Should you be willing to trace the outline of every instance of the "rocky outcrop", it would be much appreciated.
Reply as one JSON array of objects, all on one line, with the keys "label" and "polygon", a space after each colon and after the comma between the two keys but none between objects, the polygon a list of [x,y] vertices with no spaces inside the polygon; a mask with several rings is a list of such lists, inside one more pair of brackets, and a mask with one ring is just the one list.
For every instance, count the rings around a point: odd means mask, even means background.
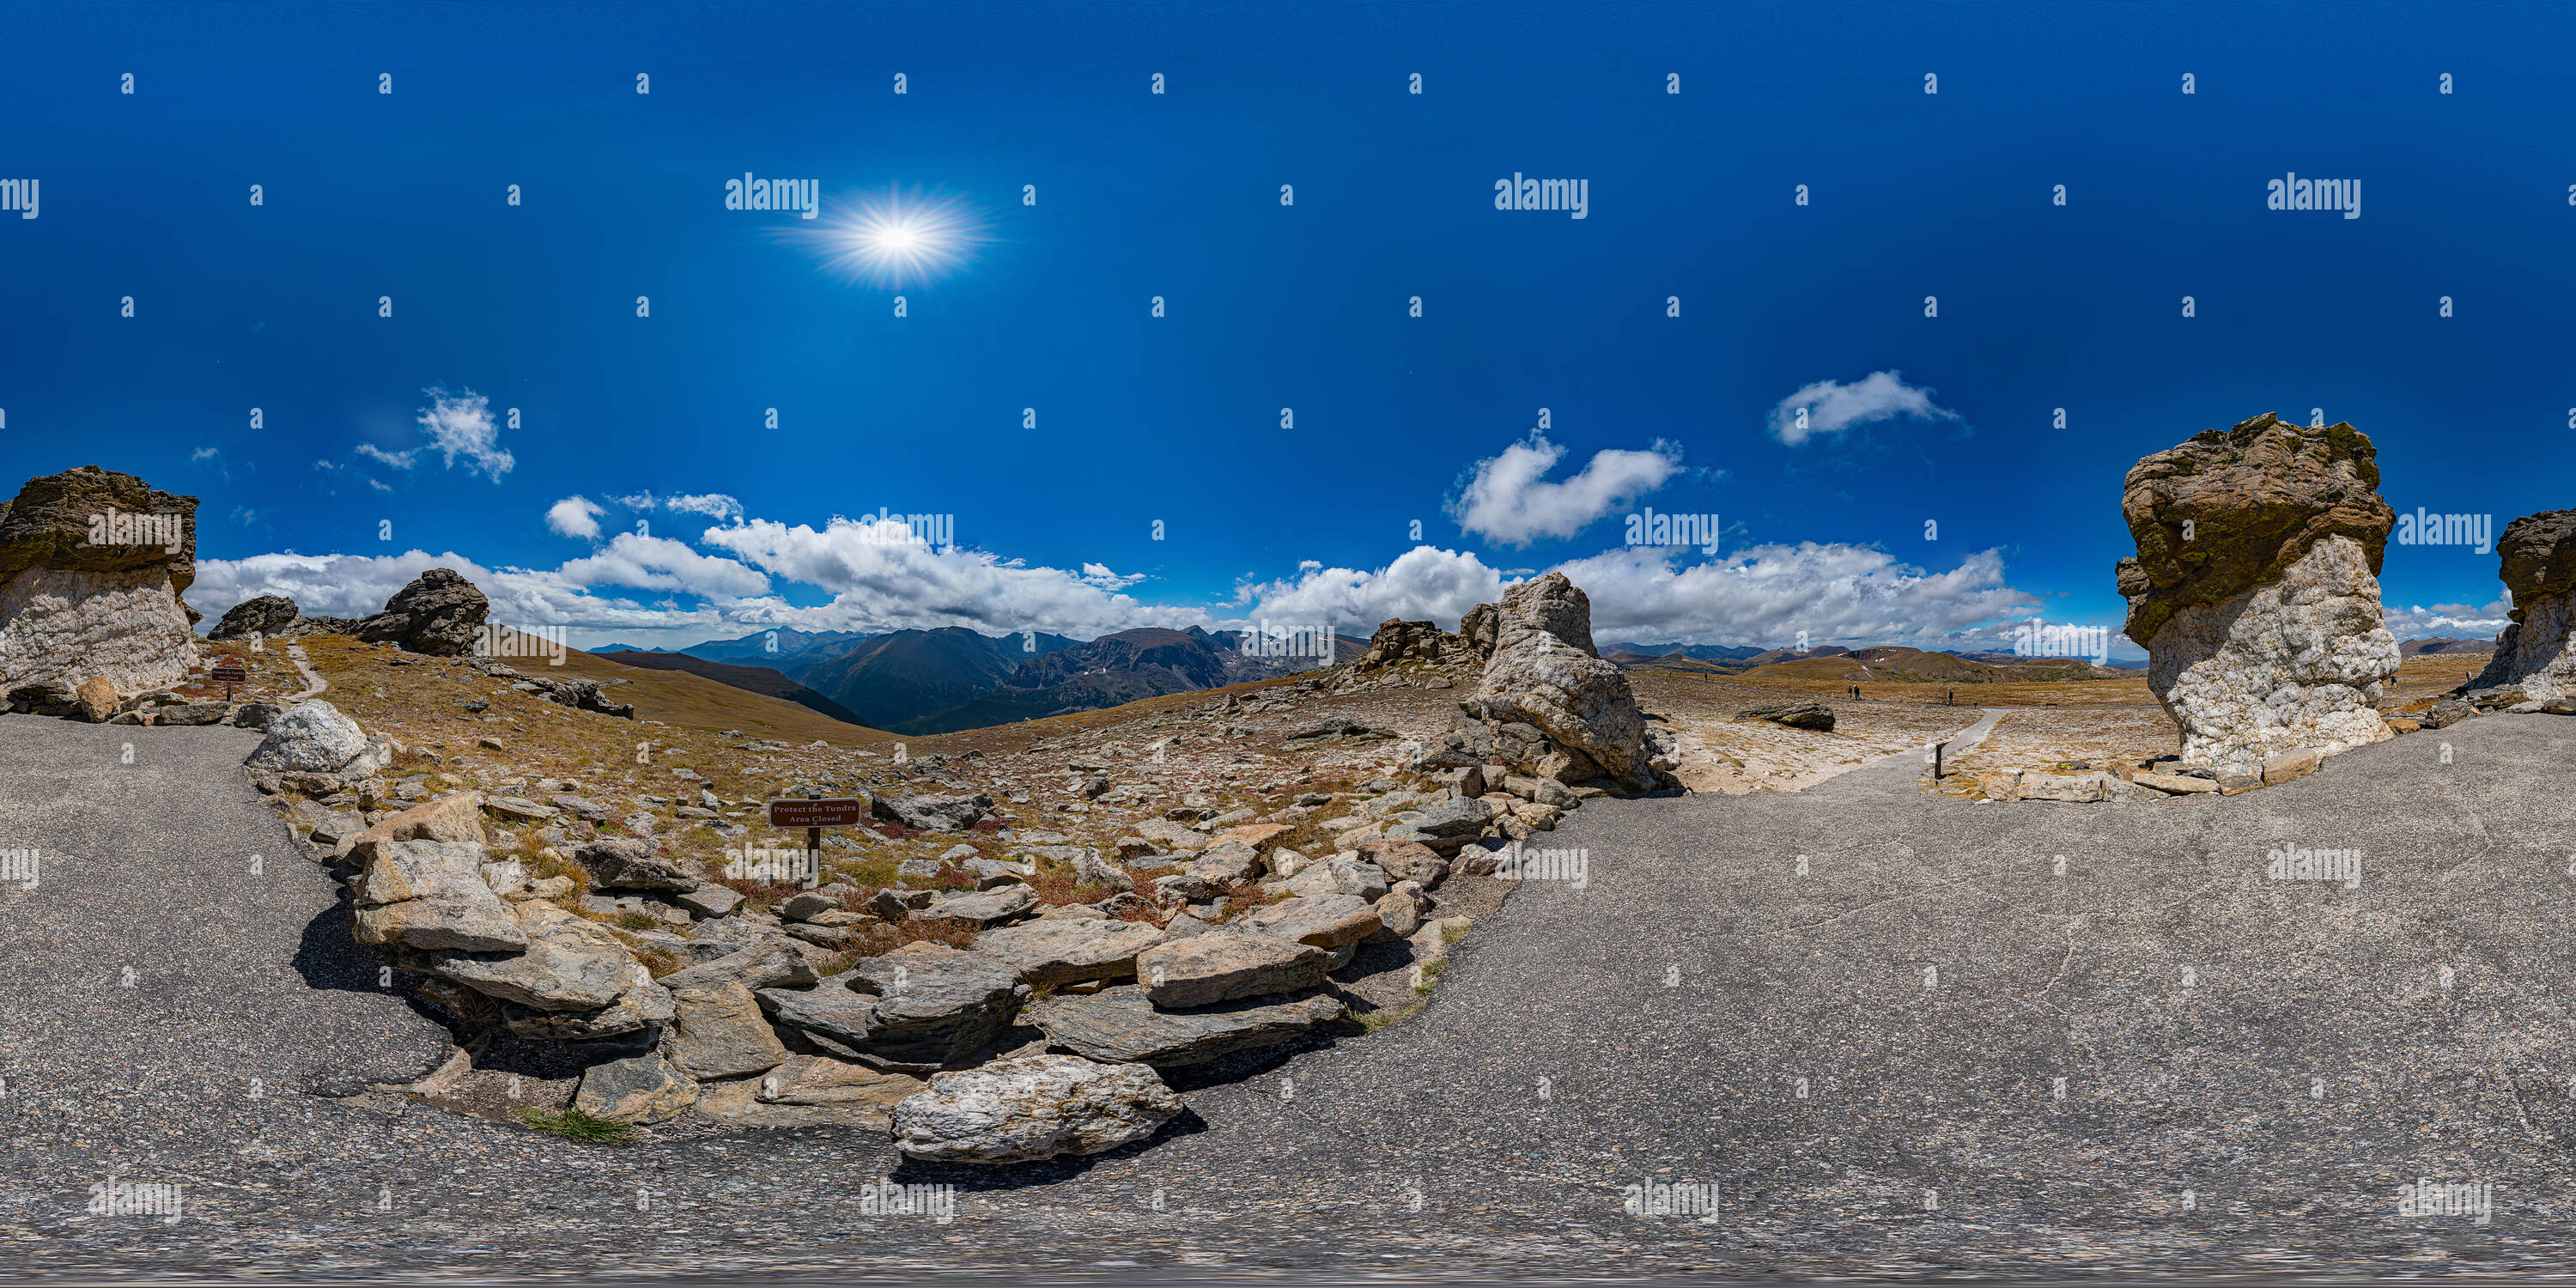
[{"label": "rocky outcrop", "polygon": [[2511,622],[2500,636],[2488,666],[2465,687],[2471,692],[2501,687],[2519,688],[2527,700],[2548,701],[2576,696],[2576,509],[2530,515],[2508,523],[2498,543],[2502,578],[2512,596]]},{"label": "rocky outcrop", "polygon": [[480,642],[489,607],[487,598],[459,573],[447,568],[432,568],[391,596],[383,611],[355,622],[354,634],[364,642],[391,642],[410,652],[461,657],[472,653]]},{"label": "rocky outcrop", "polygon": [[156,491],[134,476],[88,466],[29,481],[13,499],[0,505],[0,691],[19,704],[18,689],[49,685],[72,691],[102,676],[121,699],[179,683],[195,660],[194,615],[181,598],[194,577],[195,497]]},{"label": "rocky outcrop", "polygon": [[1150,1068],[1140,1064],[1101,1064],[1071,1056],[1041,1055],[995,1062],[973,1071],[937,1074],[928,1088],[898,1103],[892,1117],[896,1147],[908,1157],[932,1161],[1004,1163],[1096,1154],[1149,1138],[1184,1109],[1183,1103]]},{"label": "rocky outcrop", "polygon": [[1489,616],[1476,618],[1470,639],[1479,639],[1490,628],[1493,644],[1475,695],[1461,707],[1493,731],[1498,747],[1508,738],[1513,751],[1504,761],[1528,773],[1570,783],[1605,777],[1632,791],[1653,790],[1665,777],[1652,766],[1644,719],[1625,676],[1616,664],[1598,657],[1591,637],[1588,596],[1561,573],[1550,573],[1510,588]]},{"label": "rocky outcrop", "polygon": [[2126,633],[2149,651],[2149,686],[2183,731],[2183,763],[2251,774],[2274,754],[2310,746],[2332,753],[2392,736],[2375,705],[2400,663],[2397,643],[2384,624],[2376,574],[2395,515],[2378,494],[2373,444],[2350,424],[2302,428],[2267,414],[2145,458],[2128,475],[2122,507],[2140,554],[2118,564],[2118,587],[2130,605]]},{"label": "rocky outcrop", "polygon": [[298,605],[290,598],[278,595],[265,595],[242,601],[227,611],[206,637],[211,642],[221,642],[239,638],[274,637],[299,617]]},{"label": "rocky outcrop", "polygon": [[1434,622],[1391,619],[1378,625],[1367,650],[1351,664],[1354,670],[1363,672],[1383,670],[1407,663],[1427,664],[1458,663],[1476,660],[1465,639],[1459,635],[1441,631]]}]

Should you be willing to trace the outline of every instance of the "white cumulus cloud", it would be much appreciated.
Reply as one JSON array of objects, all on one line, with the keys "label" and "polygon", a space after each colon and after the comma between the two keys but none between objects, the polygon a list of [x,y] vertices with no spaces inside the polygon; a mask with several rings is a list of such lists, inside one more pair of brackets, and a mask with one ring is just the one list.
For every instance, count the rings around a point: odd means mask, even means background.
[{"label": "white cumulus cloud", "polygon": [[1546,479],[1568,450],[1534,431],[1529,438],[1473,465],[1459,494],[1446,507],[1463,531],[1509,546],[1524,547],[1543,537],[1567,538],[1663,484],[1680,470],[1678,447],[1659,441],[1646,451],[1610,449],[1597,452],[1579,473],[1561,482]]},{"label": "white cumulus cloud", "polygon": [[[1769,417],[1771,432],[1784,444],[1797,447],[1815,435],[1837,433],[1854,425],[1902,417],[1936,421],[1958,421],[1959,414],[1934,404],[1931,389],[1906,384],[1896,370],[1877,371],[1849,384],[1828,380],[1811,383],[1779,401]],[[1805,413],[1804,423],[1800,424],[1800,411]]]},{"label": "white cumulus cloud", "polygon": [[602,508],[579,494],[561,499],[548,509],[545,516],[548,527],[557,534],[578,539],[595,540],[599,538],[601,530],[597,520],[605,512]]},{"label": "white cumulus cloud", "polygon": [[441,452],[445,466],[453,468],[459,455],[466,457],[468,473],[484,472],[496,483],[516,465],[512,453],[498,446],[498,426],[490,411],[487,398],[468,389],[455,395],[442,388],[432,387],[424,391],[431,399],[431,405],[418,410],[417,422],[430,439],[430,447]]}]

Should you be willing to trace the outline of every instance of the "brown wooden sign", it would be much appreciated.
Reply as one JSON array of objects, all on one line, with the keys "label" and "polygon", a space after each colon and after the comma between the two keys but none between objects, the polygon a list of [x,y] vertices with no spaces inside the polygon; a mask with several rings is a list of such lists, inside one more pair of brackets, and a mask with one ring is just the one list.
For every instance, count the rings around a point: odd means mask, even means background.
[{"label": "brown wooden sign", "polygon": [[770,826],[785,829],[859,826],[865,819],[867,809],[863,801],[850,798],[813,799],[790,798],[773,800],[768,803],[768,821]]},{"label": "brown wooden sign", "polygon": [[238,662],[228,661],[217,665],[210,671],[211,681],[230,684],[247,683],[248,679],[246,668]]}]

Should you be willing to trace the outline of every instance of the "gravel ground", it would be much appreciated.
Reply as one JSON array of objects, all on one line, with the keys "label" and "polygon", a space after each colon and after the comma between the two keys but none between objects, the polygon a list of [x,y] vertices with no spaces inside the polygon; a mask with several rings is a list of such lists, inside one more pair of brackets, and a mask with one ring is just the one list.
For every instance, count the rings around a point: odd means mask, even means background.
[{"label": "gravel ground", "polygon": [[[237,775],[251,736],[224,729],[122,729],[0,716],[0,848],[43,846],[40,887],[2,895],[0,1051],[8,1145],[0,1176],[0,1262],[12,1278],[745,1278],[764,1282],[948,1274],[1049,1279],[1839,1277],[2459,1274],[2570,1268],[2570,875],[2576,804],[2553,787],[2576,745],[2576,721],[2494,716],[2352,752],[2315,777],[2238,797],[2084,806],[1922,798],[1911,751],[1800,793],[1591,803],[1545,839],[1584,862],[1522,887],[1463,940],[1425,1010],[1385,1030],[1174,1080],[1194,1110],[1155,1143],[1088,1160],[1003,1169],[900,1165],[881,1140],[849,1129],[671,1131],[631,1147],[580,1146],[359,1090],[433,1065],[446,1035],[374,982],[346,940],[329,888]],[[90,1186],[108,1178],[183,1185],[182,1219],[85,1214]],[[883,1179],[955,1187],[953,1218],[863,1215],[862,1187]],[[2490,1186],[2491,1218],[2401,1215],[2399,1187],[2417,1179]],[[2360,850],[2359,885],[2266,879],[2269,849]],[[1707,1185],[1710,1215],[1624,1215],[1625,1186]]]}]

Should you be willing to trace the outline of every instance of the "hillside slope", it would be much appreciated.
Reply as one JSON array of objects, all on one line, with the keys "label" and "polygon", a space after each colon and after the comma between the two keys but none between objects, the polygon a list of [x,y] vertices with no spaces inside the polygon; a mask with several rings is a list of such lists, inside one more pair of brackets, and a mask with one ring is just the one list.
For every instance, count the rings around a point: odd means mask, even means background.
[{"label": "hillside slope", "polygon": [[664,653],[640,651],[623,651],[593,655],[622,665],[643,669],[689,672],[747,692],[795,703],[833,720],[864,728],[862,719],[829,698],[768,667],[715,662],[684,653]]}]

